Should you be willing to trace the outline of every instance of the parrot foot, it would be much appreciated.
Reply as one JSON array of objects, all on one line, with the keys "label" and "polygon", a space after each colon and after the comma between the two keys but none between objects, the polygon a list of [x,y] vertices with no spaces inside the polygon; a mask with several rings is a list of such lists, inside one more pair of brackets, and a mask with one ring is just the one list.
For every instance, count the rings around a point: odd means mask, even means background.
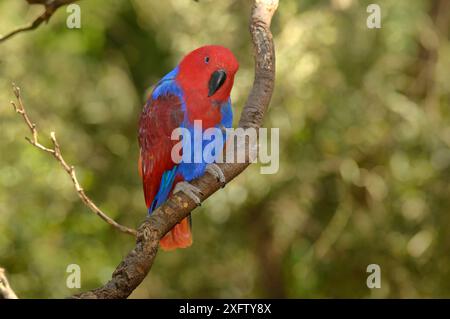
[{"label": "parrot foot", "polygon": [[225,187],[226,183],[226,179],[223,172],[220,167],[216,164],[215,163],[211,163],[206,167],[206,171],[208,172],[216,178],[222,185],[222,187]]},{"label": "parrot foot", "polygon": [[199,197],[199,195],[203,195],[203,194],[200,189],[188,183],[189,182],[181,181],[183,182],[178,182],[175,186],[173,192],[174,194],[180,192],[182,192],[191,199],[199,206],[201,206],[201,201]]}]

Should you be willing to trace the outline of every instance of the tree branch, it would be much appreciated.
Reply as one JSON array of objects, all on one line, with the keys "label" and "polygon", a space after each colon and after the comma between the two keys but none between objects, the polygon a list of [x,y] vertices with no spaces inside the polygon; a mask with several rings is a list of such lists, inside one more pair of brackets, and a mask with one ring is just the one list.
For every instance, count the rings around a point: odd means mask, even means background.
[{"label": "tree branch", "polygon": [[5,269],[4,269],[0,267],[0,299],[18,299],[17,295],[15,293],[10,286],[5,273]]},{"label": "tree branch", "polygon": [[45,6],[45,11],[33,21],[30,23],[21,27],[16,28],[5,35],[0,35],[0,43],[1,43],[10,38],[20,33],[36,29],[44,22],[47,23],[52,16],[56,11],[56,10],[62,6],[78,1],[80,0],[26,0],[30,4],[41,4]]},{"label": "tree branch", "polygon": [[[102,287],[76,295],[72,298],[127,298],[144,279],[148,273],[154,261],[158,248],[160,238],[196,208],[196,204],[183,193],[175,193],[165,203],[156,210],[152,214],[138,229],[137,242],[135,247],[118,266],[112,275],[112,279]],[[253,87],[241,115],[239,126],[245,129],[250,128],[257,128],[261,126],[264,114],[270,102],[274,86],[275,76],[275,55],[272,35],[270,31],[270,25],[272,17],[278,7],[278,0],[254,0],[250,22],[250,30],[254,46],[255,60],[255,77]],[[200,199],[204,201],[223,186],[211,174],[206,174],[191,183],[200,189],[203,194]],[[218,164],[229,182],[246,169],[250,163],[247,153],[247,161],[243,163],[226,163]]]},{"label": "tree branch", "polygon": [[127,227],[119,224],[104,213],[85,193],[78,180],[74,166],[68,165],[62,155],[59,143],[57,141],[55,132],[51,132],[50,136],[53,144],[53,148],[49,148],[41,144],[38,139],[38,132],[35,124],[30,119],[26,111],[20,92],[20,88],[13,84],[13,90],[18,103],[11,101],[11,103],[17,113],[21,115],[25,123],[31,131],[32,138],[25,137],[29,143],[35,147],[54,156],[55,159],[60,163],[62,167],[70,177],[79,197],[90,210],[110,225],[124,233],[136,236],[137,234],[136,230]]}]

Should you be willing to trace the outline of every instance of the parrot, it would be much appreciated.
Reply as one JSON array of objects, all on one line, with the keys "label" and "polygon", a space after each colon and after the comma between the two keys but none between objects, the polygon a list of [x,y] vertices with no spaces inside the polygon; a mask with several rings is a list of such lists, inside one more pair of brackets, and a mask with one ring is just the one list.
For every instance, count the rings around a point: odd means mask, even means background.
[{"label": "parrot", "polygon": [[[224,185],[225,177],[219,166],[213,163],[207,163],[203,158],[199,161],[185,161],[175,162],[171,155],[172,149],[179,141],[171,139],[173,131],[178,128],[183,128],[194,134],[194,130],[200,130],[193,122],[201,121],[200,133],[209,128],[218,128],[222,130],[232,127],[233,115],[230,95],[233,85],[235,75],[239,68],[239,64],[232,51],[225,47],[218,45],[206,45],[187,54],[174,69],[161,78],[154,87],[145,104],[139,118],[138,131],[139,153],[138,168],[142,181],[146,206],[149,215],[166,201],[172,193],[183,192],[199,206],[201,190],[188,183],[208,172],[214,176]],[[164,250],[173,250],[179,248],[186,248],[192,245],[192,222],[190,215],[176,225],[164,236],[160,240],[160,247]],[[188,148],[182,142],[181,151],[186,158],[192,158],[194,152],[202,152],[205,147],[205,141]],[[221,143],[225,145],[225,135]]]}]

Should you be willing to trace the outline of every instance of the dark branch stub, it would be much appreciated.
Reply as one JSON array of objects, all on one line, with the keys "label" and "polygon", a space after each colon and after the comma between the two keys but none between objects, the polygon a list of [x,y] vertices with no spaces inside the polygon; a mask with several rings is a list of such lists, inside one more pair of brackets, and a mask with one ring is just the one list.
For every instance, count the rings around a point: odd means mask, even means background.
[{"label": "dark branch stub", "polygon": [[11,31],[4,35],[0,35],[0,43],[5,41],[20,33],[29,31],[33,30],[37,28],[44,22],[48,22],[57,9],[63,6],[79,1],[80,0],[26,0],[30,4],[40,4],[45,6],[45,11],[40,15],[33,21],[25,26],[19,27]]}]

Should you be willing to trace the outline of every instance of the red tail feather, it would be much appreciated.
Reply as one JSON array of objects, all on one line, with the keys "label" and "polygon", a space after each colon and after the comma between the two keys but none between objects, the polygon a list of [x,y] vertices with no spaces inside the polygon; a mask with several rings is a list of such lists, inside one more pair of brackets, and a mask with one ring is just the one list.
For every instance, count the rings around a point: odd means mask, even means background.
[{"label": "red tail feather", "polygon": [[160,241],[160,245],[163,250],[172,250],[178,248],[186,248],[192,245],[192,235],[190,222],[188,217],[184,218],[179,224],[175,225]]}]

